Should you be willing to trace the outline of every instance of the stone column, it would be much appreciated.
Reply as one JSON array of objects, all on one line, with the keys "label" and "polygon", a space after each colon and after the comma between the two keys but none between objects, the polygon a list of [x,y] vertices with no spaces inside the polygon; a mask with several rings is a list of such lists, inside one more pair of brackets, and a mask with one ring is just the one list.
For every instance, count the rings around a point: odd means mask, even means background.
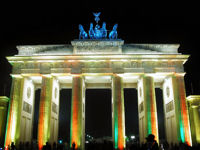
[{"label": "stone column", "polygon": [[58,139],[58,135],[59,119],[59,106],[60,100],[59,102],[60,98],[60,86],[58,80],[55,78],[53,78],[52,85],[53,85],[52,88],[52,100],[51,104],[52,102],[51,111],[51,135],[50,142],[52,145],[55,141],[56,143]]},{"label": "stone column", "polygon": [[71,113],[71,119],[70,136],[70,147],[72,147],[72,144],[75,143],[75,149],[81,149],[83,150],[85,145],[85,134],[84,127],[85,123],[84,119],[85,111],[85,91],[84,80],[82,76],[80,75],[75,75],[73,76],[72,87],[72,96]]},{"label": "stone column", "polygon": [[122,78],[116,75],[113,75],[112,82],[112,133],[114,145],[114,149],[124,149],[126,144],[125,143],[125,124],[124,107],[124,100],[123,83]]},{"label": "stone column", "polygon": [[39,111],[38,131],[38,141],[39,149],[42,149],[42,146],[46,144],[46,142],[50,142],[48,143],[53,144],[53,142],[57,142],[58,132],[58,117],[59,109],[58,111],[59,105],[59,86],[57,82],[56,83],[57,80],[50,75],[44,75],[42,78],[42,82],[41,93]]},{"label": "stone column", "polygon": [[22,99],[23,95],[24,81],[23,77],[20,75],[15,75],[17,76],[12,76],[12,83],[10,99],[8,110],[7,124],[6,127],[5,142],[4,146],[7,146],[11,144],[11,142],[14,142],[16,144],[18,144],[20,139],[20,123],[22,108]]},{"label": "stone column", "polygon": [[193,146],[195,144],[200,144],[200,95],[192,95],[187,97],[188,105],[189,112],[190,122],[191,130],[192,142]]},{"label": "stone column", "polygon": [[174,74],[165,79],[164,81],[163,88],[164,106],[165,114],[165,122],[167,141],[170,143],[177,143],[181,142],[185,143],[185,142],[191,145],[191,138],[189,120],[189,119],[186,100],[185,93],[184,77],[182,75]]},{"label": "stone column", "polygon": [[4,96],[0,96],[0,147],[3,147],[5,135],[6,124],[7,116],[7,110],[9,99],[8,97]]},{"label": "stone column", "polygon": [[153,134],[155,137],[155,141],[156,139],[158,143],[159,142],[158,133],[158,129],[157,112],[156,103],[155,92],[154,81],[152,77],[144,75],[138,81],[138,101],[139,127],[139,131],[140,143],[145,142],[145,137],[149,136],[147,135],[149,134]]}]

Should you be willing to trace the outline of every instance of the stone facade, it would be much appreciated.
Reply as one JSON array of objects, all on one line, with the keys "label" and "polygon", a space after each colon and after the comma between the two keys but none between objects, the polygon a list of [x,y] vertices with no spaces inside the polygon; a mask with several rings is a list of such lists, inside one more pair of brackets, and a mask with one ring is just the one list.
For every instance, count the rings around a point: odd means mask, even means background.
[{"label": "stone facade", "polygon": [[[70,139],[71,145],[74,141],[78,149],[84,149],[84,145],[85,121],[85,89],[90,88],[108,88],[112,89],[112,126],[113,144],[116,149],[123,149],[125,145],[124,99],[123,92],[123,88],[136,88],[138,91],[139,126],[140,142],[143,142],[148,134],[153,133],[159,142],[158,124],[157,121],[157,113],[154,89],[157,87],[163,89],[165,117],[165,127],[168,134],[167,141],[177,143],[181,141],[186,142],[191,145],[192,143],[190,133],[190,128],[185,95],[184,84],[184,70],[183,65],[187,60],[189,56],[178,53],[178,49],[179,45],[175,44],[127,44],[123,45],[124,40],[73,40],[72,45],[56,45],[18,46],[19,55],[7,57],[8,61],[12,64],[13,68],[12,72],[14,92],[11,95],[10,105],[18,105],[22,108],[25,100],[21,97],[22,95],[31,96],[30,91],[24,83],[29,80],[34,89],[41,88],[40,112],[38,136],[40,149],[48,141],[51,143],[57,139],[58,127],[57,125],[59,113],[56,113],[57,108],[59,108],[59,94],[55,94],[62,88],[72,88],[71,138]],[[8,126],[16,122],[15,130],[7,128],[6,145],[13,141],[17,143],[22,137],[18,133],[23,126],[21,120],[21,111],[10,107],[9,112]],[[14,114],[18,114],[14,120],[9,118]],[[15,92],[19,92],[21,96],[16,96]],[[28,111],[29,105],[26,105],[26,110]],[[18,85],[22,90],[16,88]],[[32,110],[34,106],[30,104],[32,108]]]}]

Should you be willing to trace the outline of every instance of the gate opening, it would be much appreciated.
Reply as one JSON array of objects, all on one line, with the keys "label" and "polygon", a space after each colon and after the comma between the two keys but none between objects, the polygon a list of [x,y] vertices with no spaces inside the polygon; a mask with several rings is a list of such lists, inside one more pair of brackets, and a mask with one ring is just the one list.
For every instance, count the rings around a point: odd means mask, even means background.
[{"label": "gate opening", "polygon": [[85,139],[86,144],[93,141],[100,142],[107,141],[111,141],[112,139],[112,118],[111,95],[111,89],[86,89],[85,109],[85,134],[86,138]]},{"label": "gate opening", "polygon": [[138,111],[138,103],[137,90],[133,88],[125,88],[124,91],[124,98],[125,116],[125,126],[126,140],[126,144],[132,143],[138,141],[139,141],[139,128]]},{"label": "gate opening", "polygon": [[164,112],[163,97],[163,93],[161,89],[159,88],[155,88],[156,101],[157,109],[158,126],[159,141],[161,142],[166,140],[165,131],[165,127],[164,122],[165,124],[164,117]]},{"label": "gate opening", "polygon": [[35,91],[34,107],[34,111],[33,114],[34,112],[33,118],[34,116],[33,121],[33,126],[32,135],[32,139],[36,141],[38,137],[37,138],[38,130],[38,125],[39,115],[39,111],[40,99],[41,89],[38,89],[36,90]]},{"label": "gate opening", "polygon": [[59,143],[61,142],[65,143],[69,143],[70,141],[70,125],[71,109],[71,105],[72,93],[72,89],[61,89],[60,92],[60,96],[59,113],[59,126],[58,137]]}]

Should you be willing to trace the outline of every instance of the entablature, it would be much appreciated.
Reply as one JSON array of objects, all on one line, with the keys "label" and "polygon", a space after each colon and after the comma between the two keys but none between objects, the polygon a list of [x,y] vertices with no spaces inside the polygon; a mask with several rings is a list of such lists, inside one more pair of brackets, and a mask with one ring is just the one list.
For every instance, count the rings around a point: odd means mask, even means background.
[{"label": "entablature", "polygon": [[189,56],[190,55],[96,55],[92,56],[90,55],[86,56],[74,55],[69,56],[33,56],[29,57],[25,56],[12,56],[7,58],[14,68],[12,73],[16,74],[27,73],[39,73],[43,74],[54,73],[139,73],[145,73],[168,72],[175,72],[179,73],[184,72],[183,65]]}]

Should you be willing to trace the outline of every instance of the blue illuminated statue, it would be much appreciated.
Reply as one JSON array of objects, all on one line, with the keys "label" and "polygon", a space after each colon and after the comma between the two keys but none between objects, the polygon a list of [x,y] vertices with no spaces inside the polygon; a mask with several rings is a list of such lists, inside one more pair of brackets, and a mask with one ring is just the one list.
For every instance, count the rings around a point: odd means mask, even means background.
[{"label": "blue illuminated statue", "polygon": [[117,39],[118,33],[117,35],[117,30],[118,24],[116,24],[113,26],[113,30],[109,33],[109,39]]},{"label": "blue illuminated statue", "polygon": [[82,25],[80,24],[79,23],[79,28],[80,32],[79,35],[79,39],[83,38],[81,39],[87,39],[88,37],[88,35],[85,31]]},{"label": "blue illuminated statue", "polygon": [[[88,34],[85,31],[82,25],[79,25],[79,29],[80,31],[79,35],[79,39],[88,39],[88,35],[89,35],[90,40],[91,39],[106,39],[107,37],[107,35],[106,22],[103,22],[102,27],[100,27],[100,25],[98,23],[100,19],[99,17],[101,13],[102,12],[97,12],[99,13],[93,13],[94,17],[95,15],[95,20],[96,24],[94,28],[93,23],[90,23],[90,28]],[[109,34],[109,39],[117,39],[118,36],[117,31],[118,24],[115,24],[113,27],[112,31]]]},{"label": "blue illuminated statue", "polygon": [[107,38],[107,35],[106,24],[107,23],[103,22],[101,30],[102,38],[105,38],[103,39]]},{"label": "blue illuminated statue", "polygon": [[95,15],[95,20],[98,25],[98,23],[99,19],[100,21],[99,15],[100,17],[101,12],[97,12],[99,13],[93,13],[94,17]]},{"label": "blue illuminated statue", "polygon": [[95,34],[93,28],[93,23],[90,23],[90,27],[89,34],[90,39],[95,39]]},{"label": "blue illuminated statue", "polygon": [[95,37],[95,39],[101,39],[102,38],[102,34],[100,28],[101,27],[97,24],[94,29]]}]

